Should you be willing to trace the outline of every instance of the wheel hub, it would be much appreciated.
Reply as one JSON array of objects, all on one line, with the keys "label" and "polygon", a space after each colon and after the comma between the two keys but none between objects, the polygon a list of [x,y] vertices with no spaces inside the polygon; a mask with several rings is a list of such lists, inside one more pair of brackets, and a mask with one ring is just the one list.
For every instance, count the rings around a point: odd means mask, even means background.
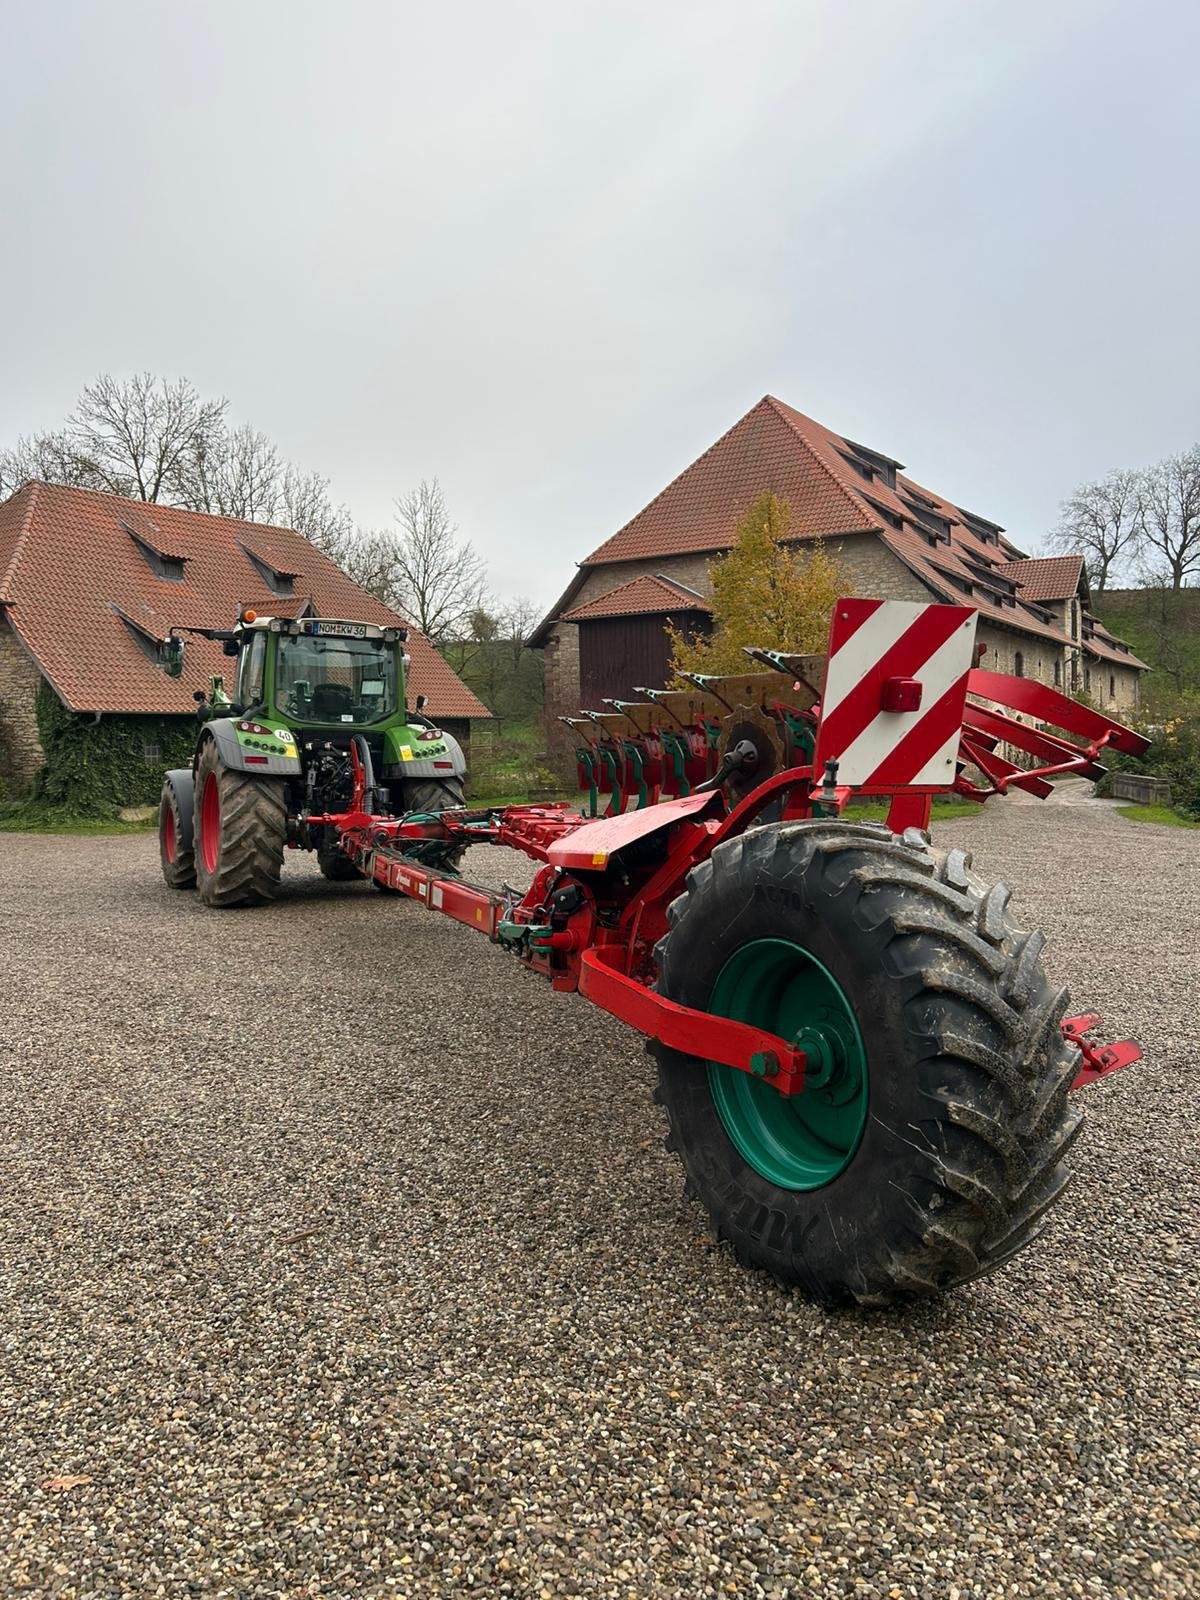
[{"label": "wheel hub", "polygon": [[717,1014],[748,1022],[793,1040],[806,1054],[805,1085],[800,1095],[783,1097],[771,1085],[733,1068],[709,1062],[708,1081],[716,1110],[734,1146],[753,1169],[782,1188],[805,1190],[819,1188],[835,1179],[850,1163],[865,1129],[869,1094],[866,1054],[850,1000],[826,967],[798,944],[782,939],[761,939],[746,944],[726,962],[712,991],[711,1008]]}]

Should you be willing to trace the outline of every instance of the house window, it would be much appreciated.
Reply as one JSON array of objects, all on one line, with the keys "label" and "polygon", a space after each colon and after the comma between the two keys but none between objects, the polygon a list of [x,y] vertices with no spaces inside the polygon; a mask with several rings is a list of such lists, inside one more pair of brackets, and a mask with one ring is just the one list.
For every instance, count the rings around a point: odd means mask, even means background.
[{"label": "house window", "polygon": [[1084,672],[1084,688],[1086,693],[1091,693],[1091,680],[1090,667],[1085,667]]},{"label": "house window", "polygon": [[1061,661],[1057,659],[1054,662],[1054,684],[1056,688],[1061,687],[1062,675],[1062,670]]},{"label": "house window", "polygon": [[144,742],[142,747],[143,759],[149,762],[158,762],[161,758],[161,747],[159,743],[155,742]]},{"label": "house window", "polygon": [[1116,697],[1115,674],[1110,674],[1109,687],[1109,697],[1110,701],[1115,701]]},{"label": "house window", "polygon": [[1018,677],[1024,677],[1025,674],[1023,653],[1019,650],[1015,652],[1014,661],[1014,674]]}]

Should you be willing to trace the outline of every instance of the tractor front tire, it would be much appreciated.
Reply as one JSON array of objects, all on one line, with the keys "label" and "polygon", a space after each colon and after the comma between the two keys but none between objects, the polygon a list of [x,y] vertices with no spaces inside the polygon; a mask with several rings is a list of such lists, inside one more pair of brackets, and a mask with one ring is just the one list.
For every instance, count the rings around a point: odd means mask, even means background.
[{"label": "tractor front tire", "polygon": [[201,898],[207,906],[224,908],[265,903],[278,895],[286,838],[287,813],[284,782],[278,779],[259,778],[223,765],[215,742],[210,737],[202,746],[195,777],[197,837],[195,856],[197,884]]},{"label": "tractor front tire", "polygon": [[194,844],[193,787],[192,774],[189,770],[169,771],[165,776],[160,802],[159,819],[160,861],[163,879],[169,887],[181,890],[195,889],[197,881]]},{"label": "tractor front tire", "polygon": [[1062,1162],[1081,1121],[1066,1099],[1077,1062],[1060,1034],[1067,991],[1050,987],[1041,965],[1042,934],[1022,932],[1009,920],[1007,887],[981,883],[964,851],[937,852],[913,829],[901,839],[881,825],[816,820],[754,828],[724,843],[688,875],[687,890],[669,910],[669,931],[658,947],[659,991],[676,1002],[754,1024],[798,1043],[808,1056],[804,1089],[784,1098],[766,1080],[655,1045],[670,1148],[681,1155],[689,1187],[744,1265],[761,1268],[817,1302],[877,1304],[939,1291],[990,1272],[1038,1236],[1043,1215],[1069,1181]]}]

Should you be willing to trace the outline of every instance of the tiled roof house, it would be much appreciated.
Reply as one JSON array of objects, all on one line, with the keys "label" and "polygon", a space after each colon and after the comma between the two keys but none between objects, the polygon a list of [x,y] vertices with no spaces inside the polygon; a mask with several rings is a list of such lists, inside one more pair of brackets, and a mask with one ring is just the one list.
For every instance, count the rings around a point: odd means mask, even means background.
[{"label": "tiled roof house", "polygon": [[[157,646],[173,625],[229,628],[243,606],[253,605],[260,613],[294,615],[306,610],[330,616],[389,623],[403,620],[356,584],[301,535],[290,530],[30,481],[0,505],[0,722],[9,784],[21,788],[42,764],[33,706],[38,687],[45,680],[68,709],[93,715],[194,713],[193,692],[230,667],[218,643],[189,638],[184,677],[167,678],[156,661]],[[409,625],[410,695],[427,694],[430,712],[457,734],[469,733],[470,721],[490,714],[426,640]]]},{"label": "tiled roof house", "polygon": [[791,505],[791,532],[799,550],[816,538],[846,567],[858,594],[879,598],[968,603],[978,608],[987,666],[1089,693],[1098,704],[1121,710],[1136,706],[1143,663],[1092,616],[1083,559],[1077,555],[1030,559],[1008,539],[1000,525],[944,499],[906,475],[899,461],[832,431],[768,395],[637,515],[587,556],[529,642],[545,651],[547,720],[553,737],[556,716],[664,681],[669,655],[664,624],[705,627],[710,562],[729,548],[738,519],[764,490],[772,491]]}]

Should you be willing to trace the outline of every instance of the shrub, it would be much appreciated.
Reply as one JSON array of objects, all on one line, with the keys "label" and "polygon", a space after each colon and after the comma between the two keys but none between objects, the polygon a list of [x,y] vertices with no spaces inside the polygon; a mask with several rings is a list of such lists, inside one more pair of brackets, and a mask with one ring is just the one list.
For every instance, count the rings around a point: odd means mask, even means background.
[{"label": "shrub", "polygon": [[1100,759],[1108,769],[1133,771],[1167,779],[1170,783],[1173,808],[1189,818],[1200,819],[1200,692],[1190,691],[1177,695],[1160,695],[1135,718],[1128,719],[1131,726],[1151,740],[1146,756],[1134,758],[1114,751],[1105,751]]}]

